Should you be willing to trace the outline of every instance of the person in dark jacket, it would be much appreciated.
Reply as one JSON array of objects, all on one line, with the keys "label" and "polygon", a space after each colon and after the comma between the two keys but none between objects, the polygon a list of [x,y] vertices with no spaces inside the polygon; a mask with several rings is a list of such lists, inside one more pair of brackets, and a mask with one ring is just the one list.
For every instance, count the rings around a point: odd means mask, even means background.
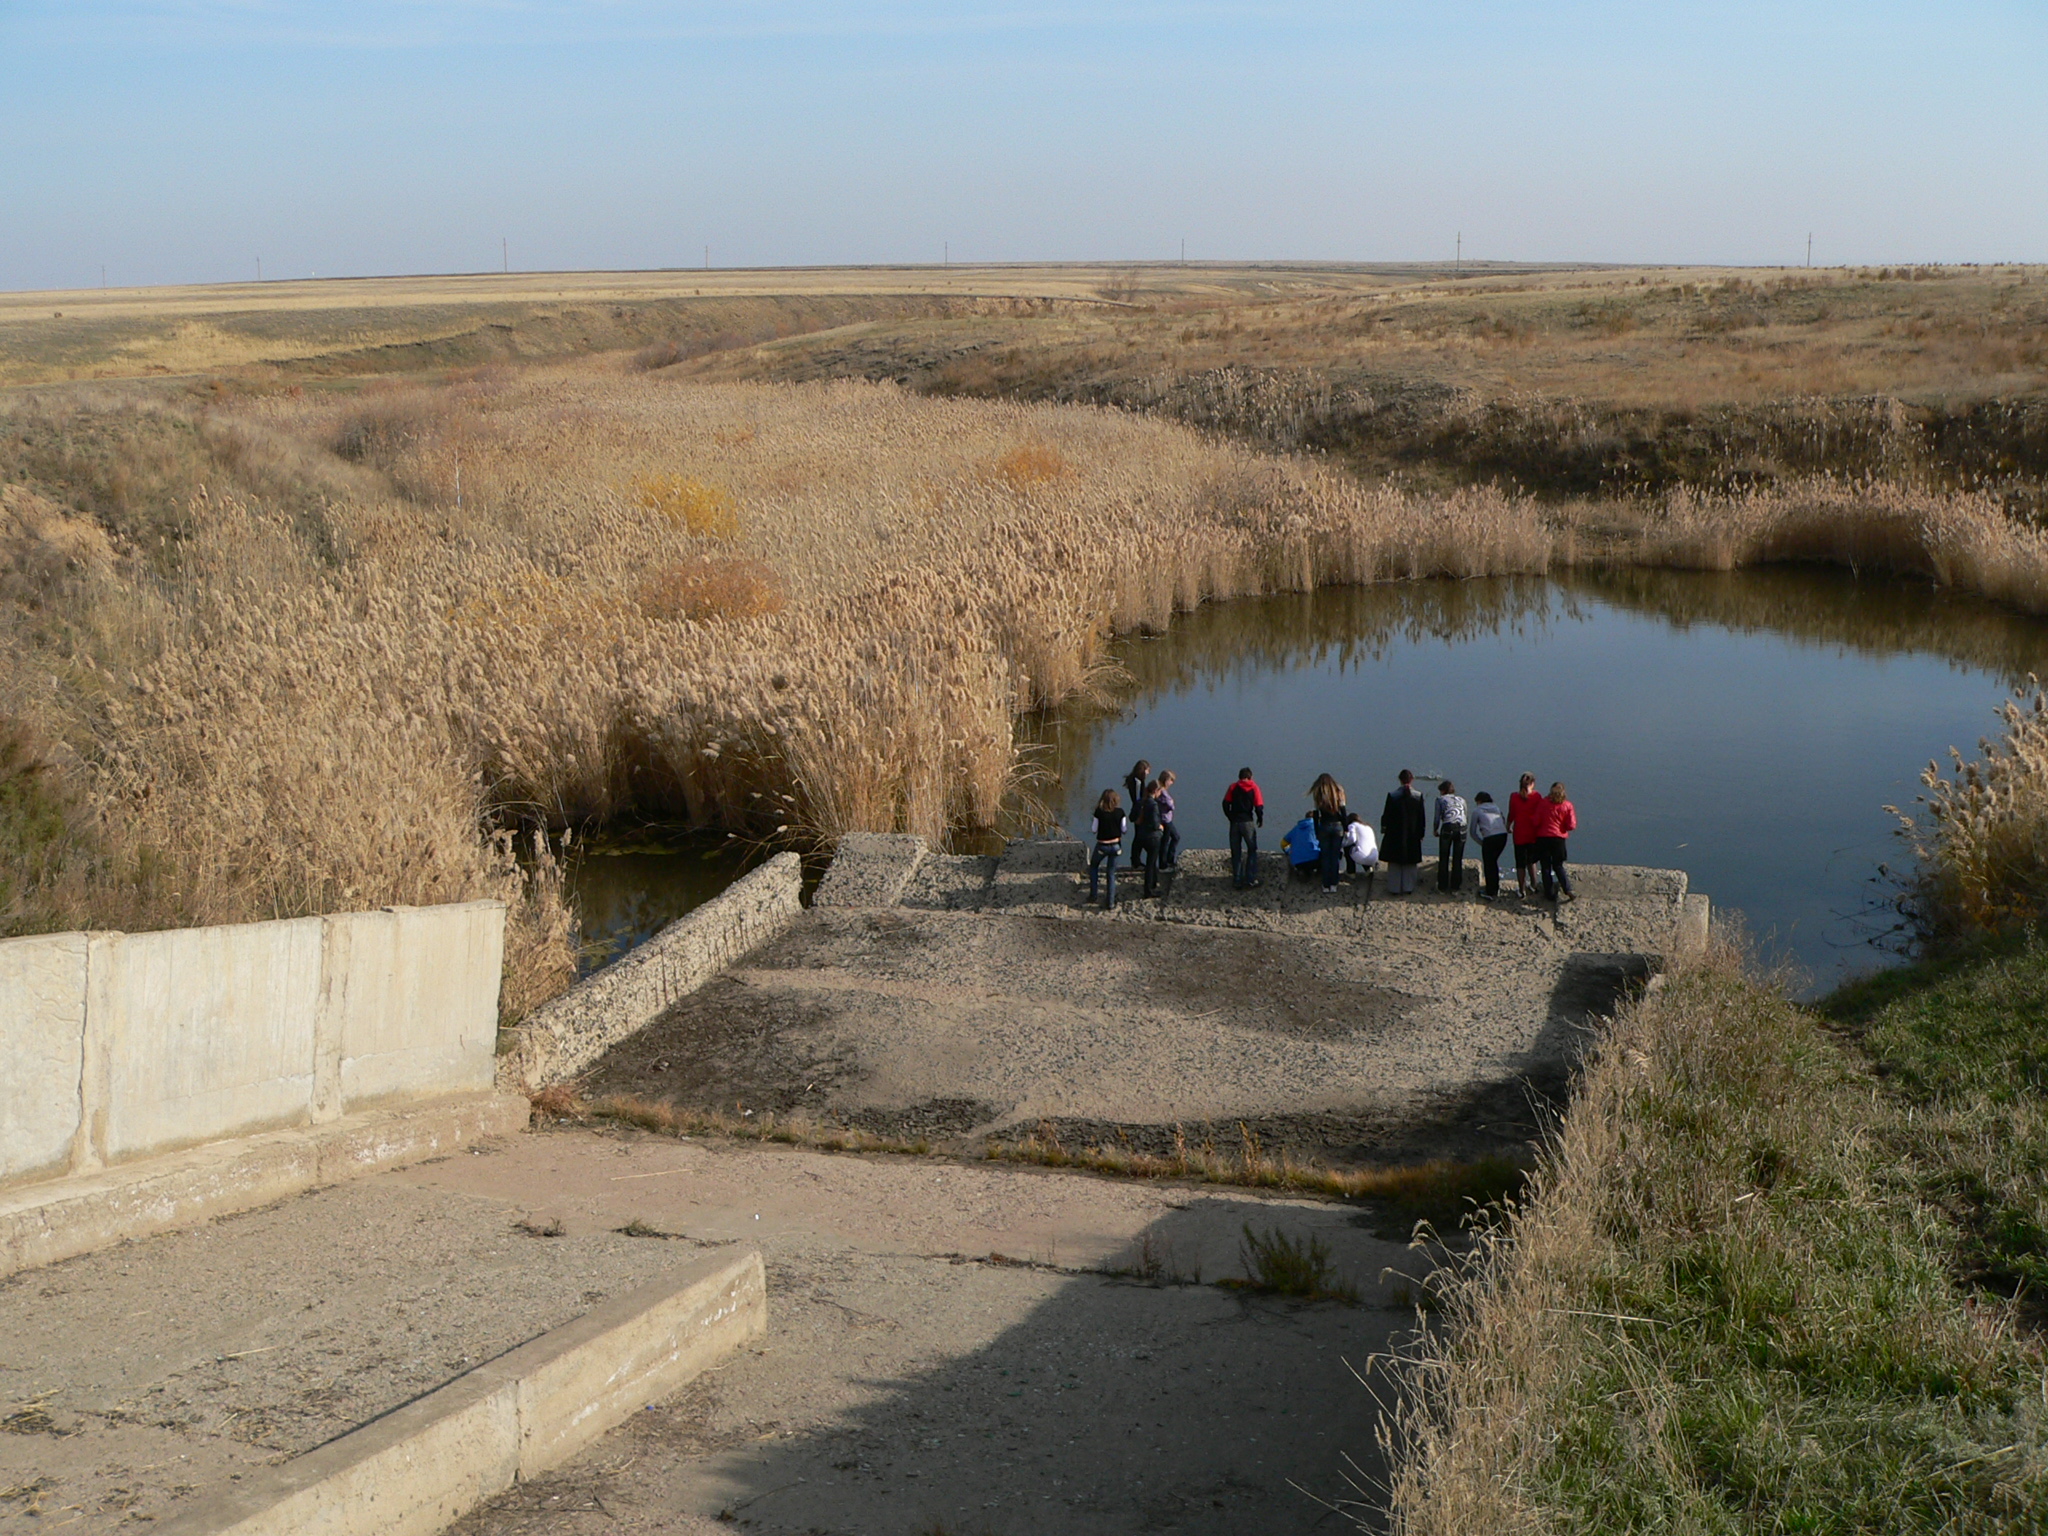
[{"label": "person in dark jacket", "polygon": [[1143,894],[1148,898],[1156,896],[1163,829],[1159,804],[1160,790],[1157,781],[1146,782],[1131,819],[1134,861],[1144,872]]},{"label": "person in dark jacket", "polygon": [[1093,836],[1089,868],[1091,905],[1097,898],[1100,872],[1107,866],[1107,908],[1114,908],[1117,866],[1126,819],[1121,800],[1115,789],[1105,789],[1093,814]]},{"label": "person in dark jacket", "polygon": [[[1140,759],[1123,779],[1124,800],[1132,817],[1136,815],[1143,798],[1144,788],[1151,775],[1151,766],[1148,760]],[[1138,868],[1138,849],[1133,845],[1130,868],[1134,871]]]},{"label": "person in dark jacket", "polygon": [[1263,826],[1264,803],[1261,790],[1253,779],[1251,767],[1244,767],[1223,798],[1223,810],[1230,828],[1229,843],[1234,887],[1241,890],[1258,885],[1257,866],[1257,830]]},{"label": "person in dark jacket", "polygon": [[1411,893],[1416,889],[1417,871],[1423,858],[1423,843],[1428,821],[1428,809],[1423,796],[1413,788],[1413,773],[1405,768],[1399,775],[1399,787],[1386,798],[1381,824],[1381,856],[1388,870],[1388,892],[1399,896]]},{"label": "person in dark jacket", "polygon": [[1342,786],[1326,771],[1317,778],[1310,790],[1315,832],[1319,850],[1319,870],[1323,891],[1327,894],[1339,890],[1339,873],[1348,811]]}]

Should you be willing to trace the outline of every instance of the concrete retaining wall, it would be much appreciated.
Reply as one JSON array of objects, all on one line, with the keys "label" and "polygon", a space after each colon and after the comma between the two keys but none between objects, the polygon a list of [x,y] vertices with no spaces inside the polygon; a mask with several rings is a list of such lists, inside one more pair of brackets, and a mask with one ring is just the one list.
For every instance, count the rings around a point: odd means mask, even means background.
[{"label": "concrete retaining wall", "polygon": [[492,1087],[504,904],[484,902],[147,934],[66,934],[0,943],[0,1186],[92,1170],[199,1144],[290,1126],[327,1123],[369,1107],[487,1091]]},{"label": "concrete retaining wall", "polygon": [[795,854],[785,852],[747,875],[718,897],[667,926],[658,935],[540,1009],[501,1036],[497,1082],[502,1090],[531,1093],[569,1078],[748,953],[785,932],[801,913],[801,862]]},{"label": "concrete retaining wall", "polygon": [[164,1536],[429,1536],[498,1492],[560,1464],[631,1413],[666,1397],[766,1325],[765,1283],[759,1254],[700,1258],[673,1276],[618,1299],[321,1448],[252,1476],[159,1528]]}]

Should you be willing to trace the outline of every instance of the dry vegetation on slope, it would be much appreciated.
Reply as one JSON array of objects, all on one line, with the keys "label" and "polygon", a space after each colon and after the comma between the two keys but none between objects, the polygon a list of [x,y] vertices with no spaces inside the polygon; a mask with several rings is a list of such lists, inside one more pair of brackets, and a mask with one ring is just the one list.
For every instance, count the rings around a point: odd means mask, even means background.
[{"label": "dry vegetation on slope", "polygon": [[[7,927],[198,922],[500,892],[516,899],[514,1010],[566,976],[570,923],[547,874],[523,876],[504,834],[642,812],[771,836],[986,825],[1011,781],[1014,714],[1091,686],[1106,638],[1214,597],[1380,579],[1638,564],[1718,567],[1807,558],[1917,575],[2048,612],[2048,545],[1989,492],[1942,490],[1903,479],[1761,478],[1747,489],[1538,501],[1479,484],[1406,492],[1303,455],[1258,455],[1167,422],[1093,407],[923,397],[890,383],[703,384],[721,369],[780,370],[844,344],[889,350],[921,324],[897,314],[807,340],[690,354],[673,334],[635,355],[305,393],[270,367],[243,381],[17,392],[0,409],[6,664],[0,687],[10,842]],[[1399,326],[1325,325],[1366,275],[1281,283],[1247,270],[1174,297],[1135,280],[1093,309],[965,298],[933,324],[995,326],[1056,375],[1063,328],[1111,325],[1136,359],[1180,325],[1191,349],[1270,360],[1274,345],[1400,348],[1382,334],[1429,335],[1428,308],[1517,299],[1534,306],[1659,302],[1660,286],[1606,274],[1496,275],[1463,287],[1409,281]],[[402,305],[378,335],[414,361],[439,320]],[[2026,287],[2014,273],[1963,278],[1979,306]],[[1530,347],[1565,358],[1585,343],[1536,327]],[[368,352],[309,352],[314,373]],[[1437,361],[1483,345],[1457,331]],[[619,307],[619,336],[648,319]]]},{"label": "dry vegetation on slope", "polygon": [[501,827],[577,825],[632,809],[773,835],[986,824],[1010,781],[1014,711],[1086,687],[1105,638],[1211,596],[1389,577],[1542,569],[1550,542],[1506,497],[1478,490],[1419,505],[1314,466],[1262,460],[1172,426],[1087,410],[916,400],[886,386],[705,388],[615,369],[571,369],[316,402],[284,395],[195,411],[132,397],[13,401],[0,442],[8,500],[7,660],[0,709],[36,735],[8,783],[37,807],[7,927],[202,923],[497,892],[519,899],[508,1009],[525,1007],[565,977],[570,928],[544,869],[523,888]]}]

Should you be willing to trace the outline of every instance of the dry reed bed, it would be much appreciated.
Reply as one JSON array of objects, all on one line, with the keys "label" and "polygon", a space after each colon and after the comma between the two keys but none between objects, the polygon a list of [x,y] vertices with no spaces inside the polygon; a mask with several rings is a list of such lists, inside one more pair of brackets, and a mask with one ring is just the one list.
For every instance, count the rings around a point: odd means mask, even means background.
[{"label": "dry reed bed", "polygon": [[2004,736],[1980,741],[1981,759],[1967,759],[1954,748],[1948,772],[1931,762],[1922,775],[1924,812],[1912,816],[1893,806],[1916,857],[1916,874],[1908,895],[1909,906],[1923,928],[1936,940],[2003,929],[2048,917],[2048,692],[2033,682],[1999,707]]},{"label": "dry reed bed", "polygon": [[992,822],[1015,768],[1014,716],[1092,686],[1115,631],[1154,627],[1204,600],[1378,580],[1530,573],[1588,560],[1718,566],[1805,557],[1918,573],[2039,611],[2048,607],[2048,549],[1986,499],[1829,482],[1755,495],[1551,508],[1484,488],[1423,497],[1365,484],[1309,460],[1264,458],[1167,423],[1097,409],[932,399],[873,384],[706,386],[606,363],[373,391],[342,404],[281,396],[148,423],[156,449],[208,484],[104,552],[89,521],[12,491],[13,564],[67,562],[71,574],[13,613],[0,707],[69,746],[98,817],[103,855],[88,878],[53,883],[12,927],[210,922],[497,893],[516,905],[506,1007],[515,1015],[567,981],[571,924],[547,865],[525,877],[499,828],[511,820],[568,827],[639,811],[769,836],[833,837],[852,829],[921,831]]}]

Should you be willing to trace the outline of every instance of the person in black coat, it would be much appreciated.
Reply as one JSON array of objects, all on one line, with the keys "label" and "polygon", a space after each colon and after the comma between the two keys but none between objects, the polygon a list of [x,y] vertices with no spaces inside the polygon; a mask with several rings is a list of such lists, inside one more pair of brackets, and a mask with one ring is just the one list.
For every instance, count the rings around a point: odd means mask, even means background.
[{"label": "person in black coat", "polygon": [[1381,824],[1381,857],[1388,870],[1388,892],[1403,896],[1414,891],[1428,820],[1425,798],[1413,788],[1413,773],[1405,768],[1399,775],[1399,787],[1386,798]]}]

